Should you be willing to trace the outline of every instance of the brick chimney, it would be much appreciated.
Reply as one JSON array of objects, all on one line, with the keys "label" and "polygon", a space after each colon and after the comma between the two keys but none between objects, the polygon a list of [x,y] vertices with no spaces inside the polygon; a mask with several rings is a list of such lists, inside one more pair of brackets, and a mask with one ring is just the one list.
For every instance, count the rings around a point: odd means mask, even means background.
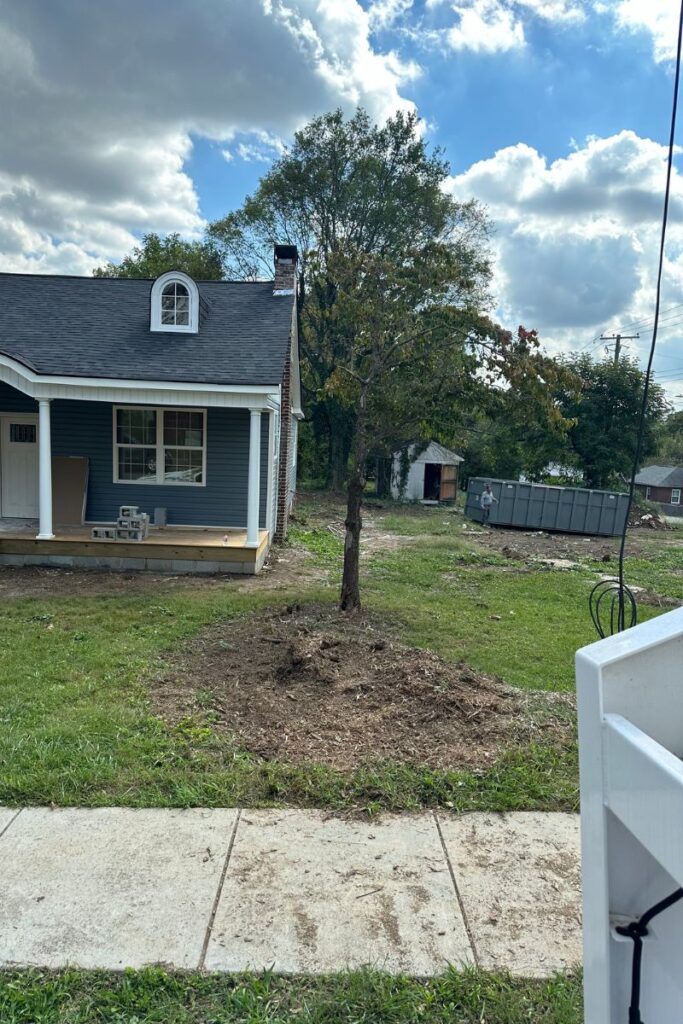
[{"label": "brick chimney", "polygon": [[278,296],[294,296],[296,287],[296,269],[298,258],[297,246],[280,244],[274,246],[274,282],[273,295]]}]

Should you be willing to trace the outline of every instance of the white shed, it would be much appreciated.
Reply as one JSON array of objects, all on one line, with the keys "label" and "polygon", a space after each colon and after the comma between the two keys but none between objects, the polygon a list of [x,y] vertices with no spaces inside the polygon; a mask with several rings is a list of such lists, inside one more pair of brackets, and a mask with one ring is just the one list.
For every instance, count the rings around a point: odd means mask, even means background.
[{"label": "white shed", "polygon": [[[414,445],[393,454],[391,472],[391,494],[393,498],[408,501],[454,501],[457,493],[458,466],[464,459],[433,440],[424,450],[419,451],[419,446]],[[408,462],[408,471],[404,481],[406,457]]]}]

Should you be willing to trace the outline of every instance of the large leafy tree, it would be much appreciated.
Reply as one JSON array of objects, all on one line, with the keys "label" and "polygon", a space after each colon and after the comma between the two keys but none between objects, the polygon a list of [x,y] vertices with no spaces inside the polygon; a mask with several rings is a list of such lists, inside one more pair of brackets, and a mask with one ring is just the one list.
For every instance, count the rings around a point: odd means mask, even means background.
[{"label": "large leafy tree", "polygon": [[[348,476],[343,575],[340,599],[341,608],[350,612],[360,607],[359,555],[362,524],[361,508],[370,454],[387,454],[411,440],[428,438],[448,407],[470,403],[483,386],[504,382],[511,388],[537,386],[559,423],[563,417],[554,407],[543,374],[546,368],[534,333],[521,331],[514,338],[480,313],[475,305],[461,302],[462,294],[468,292],[466,268],[449,244],[433,243],[403,250],[400,257],[341,251],[318,268],[322,280],[333,279],[338,295],[333,311],[338,343],[335,368],[325,385],[328,394],[333,395],[353,426]],[[313,287],[317,284],[316,267],[310,268]]]},{"label": "large leafy tree", "polygon": [[[564,360],[564,364],[581,382],[580,393],[561,395],[561,405],[565,415],[574,421],[569,436],[575,463],[582,471],[587,487],[605,488],[630,476],[637,442],[637,434],[645,380],[645,375],[635,360],[624,358],[616,364],[611,360],[593,361],[589,355],[575,355]],[[669,409],[663,389],[654,383],[650,383],[642,449],[642,461],[656,453],[660,427]]]},{"label": "large leafy tree", "polygon": [[140,245],[136,247],[117,264],[111,262],[92,271],[94,277],[140,278],[153,279],[168,271],[177,270],[186,273],[195,280],[219,280],[223,275],[222,257],[219,247],[211,237],[203,240],[188,241],[181,238],[177,233],[164,236],[153,233],[144,235]]},{"label": "large leafy tree", "polygon": [[310,421],[316,436],[318,456],[327,463],[327,482],[339,489],[343,484],[354,437],[354,412],[328,384],[348,352],[348,322],[335,311],[340,296],[339,260],[347,256],[364,267],[363,257],[398,266],[403,258],[411,264],[437,246],[457,272],[449,275],[453,301],[484,307],[490,272],[487,248],[488,223],[482,209],[474,203],[457,204],[445,187],[449,169],[439,150],[428,152],[415,114],[399,113],[378,127],[362,109],[348,119],[339,110],[316,118],[296,134],[292,146],[264,177],[242,207],[211,226],[210,235],[220,245],[228,274],[241,277],[269,276],[274,242],[296,243],[301,257],[300,339],[303,381]]},{"label": "large leafy tree", "polygon": [[439,431],[441,441],[464,455],[466,473],[470,476],[484,475],[514,479],[523,473],[531,480],[542,480],[550,463],[572,464],[568,432],[573,423],[562,413],[562,404],[580,393],[581,381],[570,369],[542,351],[537,332],[520,327],[505,349],[505,366],[497,372],[479,373],[472,383],[469,400],[445,408]]}]

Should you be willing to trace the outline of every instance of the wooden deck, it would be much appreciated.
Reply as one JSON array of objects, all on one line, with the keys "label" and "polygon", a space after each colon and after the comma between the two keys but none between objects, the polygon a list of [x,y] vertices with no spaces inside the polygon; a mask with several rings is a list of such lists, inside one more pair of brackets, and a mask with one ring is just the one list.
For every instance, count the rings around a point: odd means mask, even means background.
[{"label": "wooden deck", "polygon": [[[21,523],[14,526],[5,520],[0,527],[0,556],[29,556],[31,563],[38,560],[31,556],[44,556],[48,562],[58,558],[64,565],[67,559],[74,558],[80,560],[90,558],[100,563],[113,559],[164,563],[164,569],[171,563],[223,563],[226,571],[231,571],[231,562],[240,572],[258,571],[267,551],[269,539],[268,531],[260,531],[258,548],[246,547],[246,530],[210,528],[151,527],[148,537],[143,541],[93,540],[91,534],[92,526],[68,527],[55,527],[55,538],[48,540],[36,540],[37,524]],[[144,568],[154,568],[153,564]]]}]

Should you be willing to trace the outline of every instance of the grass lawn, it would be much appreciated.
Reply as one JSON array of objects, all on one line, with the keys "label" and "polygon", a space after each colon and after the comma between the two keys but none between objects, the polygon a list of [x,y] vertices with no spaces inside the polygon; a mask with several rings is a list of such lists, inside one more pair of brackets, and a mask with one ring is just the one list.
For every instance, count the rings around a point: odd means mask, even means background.
[{"label": "grass lawn", "polygon": [[[262,762],[212,730],[210,718],[201,711],[172,727],[151,715],[147,689],[163,658],[212,622],[224,622],[227,638],[233,617],[296,600],[335,601],[341,546],[337,528],[342,511],[334,502],[303,500],[292,533],[292,548],[304,548],[319,577],[302,576],[295,593],[228,580],[203,586],[157,581],[150,588],[121,586],[115,595],[69,593],[7,598],[0,609],[0,804],[175,806],[283,805],[396,810],[441,806],[456,810],[577,809],[576,750],[541,744],[504,754],[486,771],[439,771],[382,761],[344,772],[320,765]],[[569,573],[530,568],[489,547],[475,534],[462,537],[462,514],[393,509],[368,534],[392,535],[392,543],[371,546],[363,561],[363,592],[367,607],[397,621],[402,640],[496,675],[520,689],[572,691],[575,649],[595,639],[586,603],[591,584],[605,566],[587,556]],[[629,567],[630,580],[667,597],[683,598],[681,542],[652,535]],[[643,604],[644,617],[661,609]]]},{"label": "grass lawn", "polygon": [[225,976],[167,973],[157,968],[117,975],[95,972],[0,972],[0,1020],[5,1024],[186,1024],[283,1024],[294,1021],[304,1024],[482,1024],[578,1024],[582,1020],[580,978],[568,974],[544,982],[522,981],[475,971],[452,973],[426,982],[362,972],[320,979],[286,978],[271,976]]}]

